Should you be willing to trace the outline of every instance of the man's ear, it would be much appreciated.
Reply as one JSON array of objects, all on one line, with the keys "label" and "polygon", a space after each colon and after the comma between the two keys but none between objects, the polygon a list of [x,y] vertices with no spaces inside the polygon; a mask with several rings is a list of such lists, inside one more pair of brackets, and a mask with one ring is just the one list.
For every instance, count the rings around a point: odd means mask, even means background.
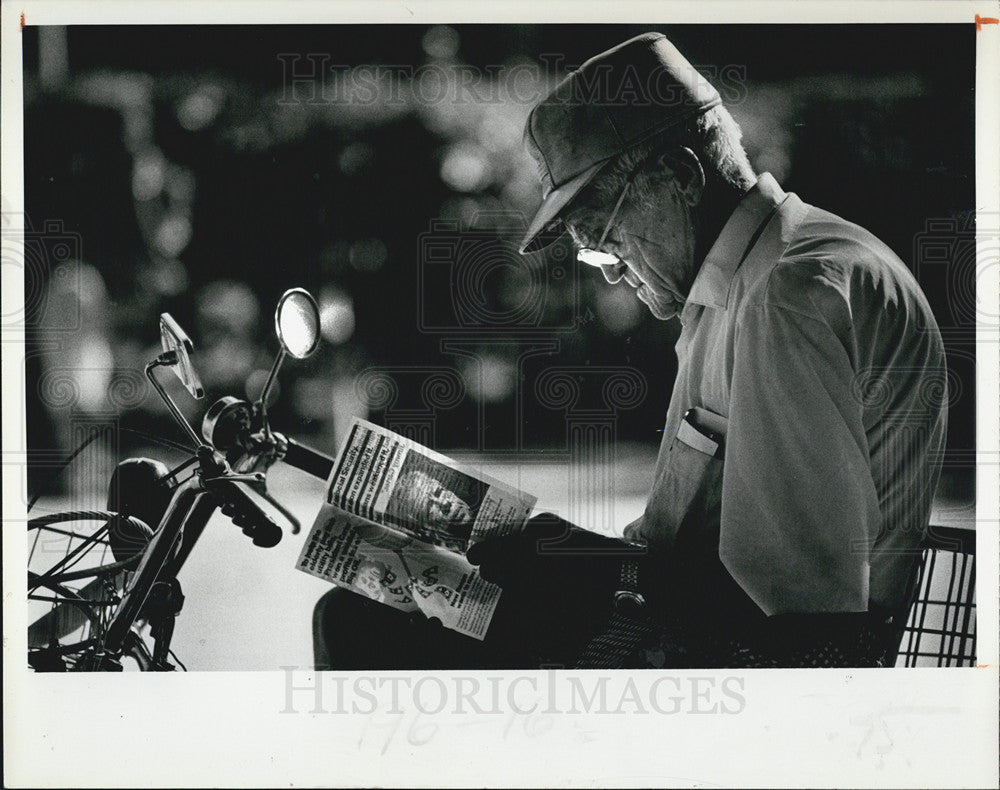
[{"label": "man's ear", "polygon": [[660,173],[673,179],[678,185],[682,195],[689,206],[694,207],[699,204],[704,192],[706,181],[705,173],[698,157],[689,147],[678,147],[659,155],[657,159],[657,163]]}]

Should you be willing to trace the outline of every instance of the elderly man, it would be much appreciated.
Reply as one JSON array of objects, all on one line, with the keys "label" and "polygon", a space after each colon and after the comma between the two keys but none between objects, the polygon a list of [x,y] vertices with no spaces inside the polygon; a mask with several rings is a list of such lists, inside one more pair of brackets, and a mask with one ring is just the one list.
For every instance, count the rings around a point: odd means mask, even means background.
[{"label": "elderly man", "polygon": [[[604,573],[589,572],[606,586],[616,564],[624,569],[616,584],[619,602],[633,602],[631,618],[619,611],[586,652],[591,661],[635,663],[643,655],[694,666],[747,664],[773,666],[878,664],[892,637],[886,622],[905,616],[916,555],[927,528],[946,427],[946,367],[941,337],[926,300],[904,263],[867,231],[784,192],[769,174],[755,174],[740,143],[741,133],[716,92],[662,35],[646,33],[594,58],[566,78],[530,115],[524,137],[541,175],[544,199],[521,248],[537,251],[567,230],[579,247],[579,261],[599,267],[608,283],[630,287],[657,319],[680,318],[679,365],[645,515],[625,529],[626,538],[648,549],[641,559],[608,558]],[[485,575],[513,588],[532,563],[542,563],[561,576],[570,576],[593,539],[571,530],[558,544],[529,529],[524,536],[482,543],[469,553]]]},{"label": "elderly man", "polygon": [[521,252],[540,250],[568,230],[584,263],[599,267],[608,283],[629,286],[657,319],[679,318],[678,369],[645,515],[624,529],[625,542],[588,534],[554,518],[534,519],[522,534],[485,540],[469,548],[468,559],[505,590],[485,645],[465,658],[482,666],[879,666],[892,651],[893,626],[905,615],[939,470],[946,425],[946,366],[940,334],[925,298],[905,265],[868,231],[786,194],[769,174],[755,174],[742,147],[740,131],[713,88],[662,35],[646,33],[597,56],[566,77],[530,114],[524,135],[543,184],[543,201],[530,227]]},{"label": "elderly man", "polygon": [[458,551],[465,551],[474,523],[474,516],[469,504],[435,477],[421,470],[412,470],[400,475],[387,506],[387,514],[392,521],[406,525],[407,529],[428,542]]}]

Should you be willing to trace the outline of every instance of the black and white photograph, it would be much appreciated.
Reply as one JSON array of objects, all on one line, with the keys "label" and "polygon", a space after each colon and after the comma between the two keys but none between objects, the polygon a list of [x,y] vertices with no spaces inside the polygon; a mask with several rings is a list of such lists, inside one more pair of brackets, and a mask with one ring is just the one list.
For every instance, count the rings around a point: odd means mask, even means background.
[{"label": "black and white photograph", "polygon": [[[257,782],[336,786],[975,786],[997,778],[998,237],[996,76],[984,77],[984,41],[1000,42],[997,3],[874,4],[870,17],[816,2],[817,21],[785,4],[718,4],[732,16],[674,3],[584,16],[522,9],[524,22],[491,4],[476,12],[430,3],[389,9],[209,3],[193,17],[107,5],[94,14],[4,3],[4,602],[5,712],[63,698],[64,726],[26,714],[25,730],[67,744],[71,709],[101,689],[133,712],[177,692],[177,721],[192,720],[214,694],[226,717],[333,747],[301,763],[282,746],[250,749],[242,766],[168,766],[139,786],[245,786]],[[295,568],[352,425],[360,418],[449,457],[470,475],[410,449],[396,472],[384,519],[422,541],[459,552],[470,579],[500,588],[490,620],[451,630],[435,614],[476,595],[459,584],[436,608],[382,606],[409,571],[364,558],[344,588]],[[128,784],[90,753],[85,776],[19,758],[43,748],[19,738],[11,786]],[[478,472],[538,500],[523,527],[491,531],[476,522],[487,492]],[[449,741],[481,739],[509,762],[489,776],[450,755]],[[753,739],[773,725],[766,749],[800,749],[794,768],[755,758]],[[619,765],[596,762],[626,741]],[[697,745],[660,755],[660,740]]]}]

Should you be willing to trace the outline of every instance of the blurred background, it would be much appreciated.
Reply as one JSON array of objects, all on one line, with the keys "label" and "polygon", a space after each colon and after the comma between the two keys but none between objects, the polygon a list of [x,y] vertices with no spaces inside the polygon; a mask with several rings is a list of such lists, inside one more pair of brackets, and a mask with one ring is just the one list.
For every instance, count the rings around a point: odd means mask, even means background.
[{"label": "blurred background", "polygon": [[[716,85],[740,125],[752,163],[804,200],[869,228],[913,268],[937,315],[949,353],[951,400],[948,451],[935,518],[972,527],[975,426],[974,25],[664,26],[634,25],[302,26],[298,27],[28,27],[24,29],[27,366],[28,494],[45,491],[96,506],[118,455],[153,452],[149,436],[184,439],[141,373],[159,351],[158,315],[169,311],[190,334],[207,399],[195,404],[174,381],[167,386],[197,427],[204,409],[221,395],[257,396],[277,349],[272,314],[279,295],[290,286],[307,287],[320,301],[324,342],[314,358],[285,365],[271,415],[275,427],[332,454],[354,414],[386,424],[541,496],[541,504],[597,529],[618,529],[641,512],[675,371],[678,322],[656,322],[629,289],[608,287],[599,273],[577,269],[566,240],[542,254],[521,258],[514,249],[541,196],[534,166],[520,144],[527,112],[566,72],[596,53],[646,30],[661,29]],[[97,425],[125,429],[94,446],[85,472],[53,478],[52,467]],[[305,521],[318,506],[321,486],[293,476]]]}]

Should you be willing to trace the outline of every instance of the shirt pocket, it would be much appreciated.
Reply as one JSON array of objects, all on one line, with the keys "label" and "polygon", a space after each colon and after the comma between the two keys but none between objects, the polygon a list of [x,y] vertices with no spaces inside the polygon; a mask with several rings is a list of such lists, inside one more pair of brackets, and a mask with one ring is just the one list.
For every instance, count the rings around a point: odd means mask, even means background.
[{"label": "shirt pocket", "polygon": [[727,422],[725,418],[700,408],[693,408],[686,413],[670,446],[664,463],[659,467],[643,521],[643,536],[648,542],[671,546],[683,528],[686,537],[697,541],[699,536],[707,538],[718,535],[721,510],[723,462]]}]

